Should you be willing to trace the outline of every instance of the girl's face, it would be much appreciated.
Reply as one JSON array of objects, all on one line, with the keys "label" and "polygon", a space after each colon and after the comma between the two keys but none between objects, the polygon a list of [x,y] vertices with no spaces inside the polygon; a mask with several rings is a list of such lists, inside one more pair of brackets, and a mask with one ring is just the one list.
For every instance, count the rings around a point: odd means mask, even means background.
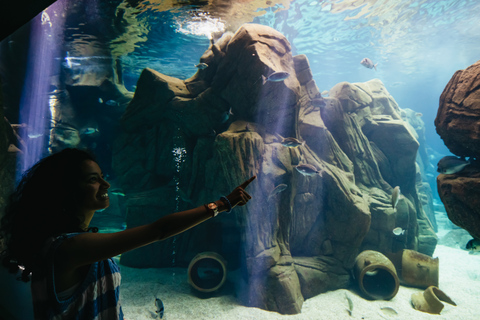
[{"label": "girl's face", "polygon": [[81,172],[79,203],[80,208],[79,209],[84,212],[93,212],[98,210],[107,208],[109,205],[108,188],[110,188],[110,184],[104,180],[101,170],[97,163],[91,160],[85,160],[81,165],[82,174]]}]

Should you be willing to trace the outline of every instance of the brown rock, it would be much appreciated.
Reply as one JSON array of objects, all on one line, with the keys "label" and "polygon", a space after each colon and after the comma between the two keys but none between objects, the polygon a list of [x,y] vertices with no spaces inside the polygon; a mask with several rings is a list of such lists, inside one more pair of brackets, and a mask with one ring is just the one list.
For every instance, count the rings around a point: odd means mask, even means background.
[{"label": "brown rock", "polygon": [[298,275],[301,286],[303,298],[308,299],[326,291],[335,290],[339,288],[348,288],[350,284],[350,276],[348,271],[333,258],[322,256],[316,257],[294,257],[295,269]]},{"label": "brown rock", "polygon": [[[277,133],[286,137],[294,135],[295,109],[299,88],[299,82],[295,73],[291,47],[286,38],[279,32],[269,27],[255,24],[245,24],[234,34],[227,47],[225,57],[218,67],[217,73],[212,82],[212,89],[216,92],[220,92],[221,96],[231,106],[233,114],[244,120],[258,123],[264,126],[269,133]],[[277,82],[263,81],[271,74],[278,71],[287,72],[291,75],[283,81]]]},{"label": "brown rock", "polygon": [[435,121],[436,130],[446,145],[453,154],[465,157],[480,157],[480,69],[480,61],[463,70],[460,70],[455,73],[441,94],[439,107]]},{"label": "brown rock", "polygon": [[446,175],[448,174],[439,174],[437,180],[438,192],[447,212],[449,219],[455,224],[469,232],[475,238],[480,239],[480,199],[478,196],[480,192],[480,174],[477,167],[476,169],[467,169],[456,174]]},{"label": "brown rock", "polygon": [[[196,253],[206,249],[194,239],[208,239],[227,260],[231,269],[240,268],[246,281],[237,287],[237,293],[243,304],[286,314],[300,313],[304,299],[326,291],[346,287],[349,281],[349,272],[360,249],[366,246],[388,252],[396,249],[391,230],[399,225],[407,230],[407,236],[399,245],[417,249],[420,241],[417,235],[421,207],[415,188],[415,155],[419,145],[399,116],[399,107],[379,80],[358,84],[341,83],[330,98],[323,99],[311,75],[308,59],[303,55],[292,57],[289,43],[283,35],[268,27],[249,24],[210,48],[200,59],[210,65],[184,82],[146,69],[138,83],[136,93],[123,118],[124,130],[115,143],[113,164],[123,188],[137,191],[127,202],[129,227],[154,218],[161,212],[201,205],[229,191],[254,174],[258,178],[247,189],[253,198],[247,206],[236,208],[235,213],[214,219],[177,237],[175,245],[177,266],[184,266]],[[169,264],[145,252],[137,259],[135,250],[121,259],[136,266],[164,266]],[[395,185],[401,185],[404,194],[395,213],[391,205],[391,192]],[[279,82],[264,81],[265,76],[278,71],[288,71],[289,77]],[[304,176],[294,168],[300,164],[309,164],[317,167],[318,173]],[[293,137],[305,143],[295,148],[284,147],[280,142],[287,137]],[[159,190],[168,195],[158,202],[147,199]],[[176,185],[183,191],[176,196],[169,195]],[[287,187],[278,194],[272,193],[280,183]],[[161,244],[172,251],[172,243],[166,241]],[[175,156],[173,150],[181,153],[183,157]]]}]

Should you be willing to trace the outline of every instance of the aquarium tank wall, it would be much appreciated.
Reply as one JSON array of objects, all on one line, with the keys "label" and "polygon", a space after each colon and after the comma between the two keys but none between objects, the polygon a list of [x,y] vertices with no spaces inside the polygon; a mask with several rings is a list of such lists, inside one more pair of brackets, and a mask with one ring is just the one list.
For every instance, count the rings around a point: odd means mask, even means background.
[{"label": "aquarium tank wall", "polygon": [[[152,222],[170,213],[197,207],[223,196],[254,174],[257,178],[247,189],[252,198],[246,206],[238,207],[177,236],[116,256],[122,272],[121,301],[126,319],[162,318],[155,310],[160,298],[170,319],[284,319],[348,319],[355,316],[373,319],[394,317],[422,319],[441,312],[448,318],[476,319],[473,300],[480,302],[480,291],[470,288],[480,277],[475,241],[480,240],[480,215],[478,203],[478,142],[480,51],[478,1],[377,0],[235,0],[182,1],[58,0],[0,42],[0,113],[0,207],[2,214],[9,196],[22,174],[41,158],[69,147],[93,151],[110,185],[110,207],[96,213],[90,225],[108,234]],[[29,286],[3,270],[1,276],[8,289],[2,289],[0,311],[8,319],[31,318]],[[425,295],[432,295],[442,306],[441,311],[420,307]]]}]

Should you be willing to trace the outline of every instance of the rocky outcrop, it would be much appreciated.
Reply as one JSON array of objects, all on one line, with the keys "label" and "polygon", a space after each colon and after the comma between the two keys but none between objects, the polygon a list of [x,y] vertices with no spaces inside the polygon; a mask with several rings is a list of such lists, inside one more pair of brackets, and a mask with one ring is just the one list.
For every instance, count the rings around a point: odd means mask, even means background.
[{"label": "rocky outcrop", "polygon": [[480,157],[480,128],[479,124],[480,114],[480,60],[474,64],[464,70],[460,70],[455,73],[441,94],[439,107],[435,121],[436,130],[446,145],[453,154],[464,157]]},{"label": "rocky outcrop", "polygon": [[[253,198],[247,206],[236,208],[232,214],[224,214],[178,236],[122,255],[121,262],[126,265],[140,267],[186,266],[195,255],[202,251],[216,251],[226,259],[230,269],[240,269],[242,275],[236,285],[237,296],[246,305],[287,314],[300,313],[303,300],[328,290],[348,287],[350,280],[350,271],[360,250],[371,249],[387,253],[408,247],[432,255],[437,240],[418,200],[415,165],[418,143],[409,128],[400,116],[400,108],[379,80],[356,84],[342,83],[331,89],[329,98],[322,98],[313,79],[308,60],[304,55],[292,56],[290,45],[283,35],[266,26],[246,24],[234,34],[226,34],[206,51],[199,61],[209,66],[185,81],[169,77],[151,69],[144,70],[137,84],[135,95],[122,117],[122,132],[114,143],[113,166],[123,189],[132,191],[127,195],[127,226],[131,227],[151,221],[174,211],[201,205],[225,194],[252,175],[258,178],[247,189]],[[295,169],[300,164],[314,165],[318,172],[306,176]],[[391,196],[394,186],[400,186],[402,193],[396,209],[392,207]],[[304,143],[296,147],[286,147],[281,143],[285,137],[294,137]],[[289,73],[283,81],[268,81],[267,76],[280,71]],[[391,232],[397,226],[406,230],[400,237]]]},{"label": "rocky outcrop", "polygon": [[[364,195],[369,195],[369,205],[372,216],[370,229],[362,245],[362,250],[375,250],[386,253],[399,250],[405,246],[432,255],[436,244],[436,237],[431,223],[426,215],[419,197],[420,191],[427,193],[418,182],[418,173],[416,162],[419,144],[416,138],[417,134],[408,121],[402,120],[409,111],[401,109],[379,80],[375,79],[364,83],[341,83],[330,89],[330,96],[335,98],[340,102],[343,112],[333,112],[327,109],[322,114],[329,129],[344,151],[354,163],[355,182],[361,189]],[[403,195],[395,211],[389,202],[385,203],[385,196],[389,200],[394,186],[399,186]],[[392,236],[392,229],[399,226],[406,231],[403,238]],[[344,121],[340,122],[331,121],[333,115],[342,114]]]},{"label": "rocky outcrop", "polygon": [[437,186],[439,194],[449,218],[453,223],[468,231],[474,237],[480,239],[480,214],[478,196],[480,189],[480,169],[478,162],[480,155],[480,131],[479,127],[480,111],[480,60],[464,70],[460,70],[455,73],[445,88],[440,98],[440,104],[435,122],[436,130],[451,152],[462,157],[470,157],[471,165],[460,172],[453,174],[439,174],[437,178]]},{"label": "rocky outcrop", "polygon": [[480,200],[478,196],[480,189],[480,167],[471,167],[460,173],[451,175],[443,174],[439,174],[437,178],[439,195],[445,207],[448,217],[455,225],[459,226],[469,232],[475,238],[480,239]]}]

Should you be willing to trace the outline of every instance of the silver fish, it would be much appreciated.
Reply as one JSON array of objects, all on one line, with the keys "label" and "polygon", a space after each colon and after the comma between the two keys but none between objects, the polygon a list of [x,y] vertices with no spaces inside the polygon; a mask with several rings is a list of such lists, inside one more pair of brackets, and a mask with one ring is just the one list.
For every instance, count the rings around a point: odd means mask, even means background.
[{"label": "silver fish", "polygon": [[116,107],[114,106],[119,106],[119,103],[117,101],[113,100],[109,100],[105,102],[106,105]]},{"label": "silver fish", "polygon": [[32,139],[34,139],[44,136],[44,134],[42,133],[35,133],[37,134],[32,133],[27,135],[29,136],[28,137]]},{"label": "silver fish", "polygon": [[275,82],[279,82],[284,80],[289,77],[290,74],[287,72],[282,71],[278,71],[271,74],[264,80],[266,81]]},{"label": "silver fish", "polygon": [[369,276],[374,276],[378,274],[379,269],[372,269],[374,270],[367,271],[365,274]]},{"label": "silver fish", "polygon": [[319,173],[319,171],[315,166],[308,164],[303,164],[295,166],[295,169],[303,175],[308,176],[312,176],[318,173]]},{"label": "silver fish", "polygon": [[396,186],[393,191],[392,194],[391,203],[394,210],[396,209],[396,206],[400,197],[400,187],[398,186]]},{"label": "silver fish", "polygon": [[201,70],[203,70],[207,68],[208,68],[208,64],[201,62],[203,63],[200,63],[194,66],[197,68]]},{"label": "silver fish", "polygon": [[347,301],[348,305],[348,307],[347,312],[348,312],[351,317],[353,313],[353,308],[354,306],[352,301],[350,297],[346,294],[345,293],[345,297]]},{"label": "silver fish", "polygon": [[452,156],[445,156],[438,162],[437,167],[437,171],[444,174],[453,174],[462,171],[466,166],[470,164],[470,161],[458,157]]},{"label": "silver fish", "polygon": [[99,131],[99,129],[97,128],[88,127],[83,129],[80,132],[80,134],[91,135],[91,134],[98,133]]},{"label": "silver fish", "polygon": [[384,314],[389,315],[396,315],[399,313],[396,310],[390,307],[381,307],[380,309]]},{"label": "silver fish", "polygon": [[364,58],[360,63],[367,68],[371,69],[374,68],[376,72],[376,69],[377,71],[376,67],[378,64],[379,63],[375,64],[374,64],[372,60],[368,58]]},{"label": "silver fish", "polygon": [[292,137],[288,137],[290,138],[285,138],[281,141],[281,145],[286,147],[293,148],[300,146],[305,144],[305,141],[301,142],[297,139]]},{"label": "silver fish", "polygon": [[282,192],[287,189],[288,186],[285,184],[279,184],[271,191],[268,197],[269,198],[270,198]]},{"label": "silver fish", "polygon": [[157,297],[155,297],[155,300],[156,312],[159,318],[162,319],[164,315],[164,305],[162,301]]},{"label": "silver fish", "polygon": [[400,227],[397,227],[392,230],[392,231],[395,236],[399,236],[404,234],[405,232],[405,230]]}]

